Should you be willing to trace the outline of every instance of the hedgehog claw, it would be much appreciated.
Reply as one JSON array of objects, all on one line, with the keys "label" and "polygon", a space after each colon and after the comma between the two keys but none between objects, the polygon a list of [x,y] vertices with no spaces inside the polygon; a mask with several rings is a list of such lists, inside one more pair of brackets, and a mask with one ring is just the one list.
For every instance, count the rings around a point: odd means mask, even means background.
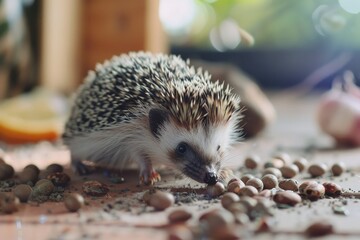
[{"label": "hedgehog claw", "polygon": [[161,180],[161,178],[160,174],[156,172],[156,171],[152,169],[151,171],[145,171],[141,172],[140,177],[140,184],[143,185],[153,185],[157,182]]}]

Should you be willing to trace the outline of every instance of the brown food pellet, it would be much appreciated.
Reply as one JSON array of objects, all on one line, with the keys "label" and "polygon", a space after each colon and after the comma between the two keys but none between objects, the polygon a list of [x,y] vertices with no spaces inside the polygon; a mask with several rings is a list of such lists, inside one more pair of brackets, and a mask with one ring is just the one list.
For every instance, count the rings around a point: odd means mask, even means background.
[{"label": "brown food pellet", "polygon": [[[35,168],[37,167],[34,165],[28,165],[28,167],[25,167],[23,171],[19,174],[19,179],[20,183],[26,183],[31,182],[33,185],[38,179],[38,175],[39,171]],[[36,167],[29,167],[31,166],[35,166]]]},{"label": "brown food pellet", "polygon": [[337,196],[341,195],[342,191],[342,189],[338,184],[330,182],[324,182],[323,185],[325,189],[325,194],[329,196]]},{"label": "brown food pellet", "polygon": [[142,200],[146,203],[148,204],[150,200],[151,195],[155,193],[157,190],[153,189],[151,189],[147,191],[143,194]]},{"label": "brown food pellet", "polygon": [[4,163],[5,164],[0,164],[0,180],[5,180],[10,178],[13,177],[14,173],[15,172],[13,167],[11,165]]},{"label": "brown food pellet", "polygon": [[246,186],[251,186],[255,187],[258,191],[259,192],[263,190],[264,186],[264,185],[261,179],[257,178],[252,178],[254,179],[251,179],[246,182]]},{"label": "brown food pellet", "polygon": [[313,201],[318,200],[320,198],[324,197],[325,193],[325,188],[322,184],[318,184],[319,183],[315,184],[311,184],[305,188],[304,192],[308,198],[309,199]]},{"label": "brown food pellet", "polygon": [[52,181],[55,186],[59,186],[63,187],[67,186],[70,181],[70,177],[66,173],[60,172],[56,172],[54,173],[50,173],[47,177],[47,179]]},{"label": "brown food pellet", "polygon": [[294,206],[302,201],[301,197],[296,193],[291,191],[281,191],[283,192],[278,192],[274,195],[273,199],[276,203],[280,204],[284,204],[292,206]]},{"label": "brown food pellet", "polygon": [[209,212],[202,215],[199,220],[202,222],[206,222],[208,226],[210,229],[216,227],[221,227],[234,222],[234,217],[229,211],[217,209]]},{"label": "brown food pellet", "polygon": [[255,187],[251,186],[246,186],[242,188],[241,188],[239,192],[239,195],[242,196],[247,196],[252,197],[258,194],[258,190]]},{"label": "brown food pellet", "polygon": [[272,168],[273,167],[269,168],[266,168],[263,172],[263,176],[267,175],[265,174],[270,174],[275,175],[278,179],[282,177],[282,174],[280,170],[276,168]]},{"label": "brown food pellet", "polygon": [[97,181],[91,180],[92,181],[87,181],[83,183],[82,188],[83,192],[88,195],[98,197],[106,195],[109,191],[109,190],[108,186],[104,184]]},{"label": "brown food pellet", "polygon": [[153,207],[157,210],[164,210],[174,204],[175,200],[174,196],[171,193],[159,191],[154,192],[156,193],[150,195],[149,203],[148,204]]},{"label": "brown food pellet", "polygon": [[221,195],[225,192],[225,186],[220,182],[215,183],[217,184],[212,185],[208,185],[207,188],[207,192],[209,196],[213,197],[217,197]]},{"label": "brown food pellet", "polygon": [[32,189],[29,185],[25,184],[19,184],[21,185],[17,185],[13,190],[14,195],[19,198],[20,201],[23,202],[27,202],[32,193],[33,190]]},{"label": "brown food pellet", "polygon": [[285,166],[286,163],[281,159],[277,158],[274,158],[269,161],[272,163],[273,167],[280,169],[281,167]]},{"label": "brown food pellet", "polygon": [[245,185],[241,180],[240,181],[236,181],[229,184],[227,190],[228,192],[232,192],[238,194],[241,188],[243,188]]},{"label": "brown food pellet", "polygon": [[283,166],[280,170],[281,172],[283,177],[286,178],[292,178],[296,176],[299,172],[299,170],[297,166],[293,164],[291,165]]},{"label": "brown food pellet", "polygon": [[221,201],[222,206],[226,209],[232,204],[235,202],[238,202],[240,199],[238,195],[232,192],[228,192],[226,193],[222,196]]},{"label": "brown food pellet", "polygon": [[283,161],[284,163],[284,165],[286,165],[290,163],[291,159],[290,155],[288,153],[282,152],[277,154],[273,157],[276,159],[279,159]]},{"label": "brown food pellet", "polygon": [[0,206],[1,212],[8,214],[12,213],[17,211],[20,204],[20,200],[15,196],[13,194],[7,193],[1,193],[0,191]]},{"label": "brown food pellet", "polygon": [[271,198],[273,194],[271,190],[267,189],[262,190],[261,193],[260,191],[258,195],[261,197],[267,198]]},{"label": "brown food pellet", "polygon": [[314,185],[318,184],[317,182],[312,180],[307,180],[309,181],[303,181],[305,182],[301,183],[299,187],[299,191],[301,194],[305,194],[305,189],[310,185]]},{"label": "brown food pellet", "polygon": [[46,167],[46,171],[50,172],[48,173],[63,172],[64,169],[62,165],[54,163],[55,164],[51,164]]},{"label": "brown food pellet", "polygon": [[275,175],[271,174],[267,174],[263,176],[262,179],[261,179],[264,185],[264,189],[272,189],[277,187],[278,183],[278,179]]},{"label": "brown food pellet", "polygon": [[305,234],[309,236],[310,237],[317,237],[324,236],[330,234],[331,234],[334,232],[333,225],[329,223],[325,222],[321,221],[323,222],[316,222],[312,224],[305,230]]},{"label": "brown food pellet", "polygon": [[307,167],[308,163],[308,160],[306,158],[302,158],[302,157],[297,159],[292,163],[294,164],[298,167],[299,171],[300,172],[305,171],[303,170]]},{"label": "brown food pellet", "polygon": [[228,186],[233,182],[240,181],[240,179],[238,178],[232,178],[232,179],[228,181],[227,186]]},{"label": "brown food pellet", "polygon": [[245,183],[251,179],[255,178],[254,175],[250,174],[246,174],[242,176],[241,179],[242,182]]},{"label": "brown food pellet", "polygon": [[292,179],[284,179],[279,182],[279,187],[284,190],[288,190],[292,191],[297,192],[299,188],[298,187],[298,182],[296,180]]},{"label": "brown food pellet", "polygon": [[255,207],[257,203],[257,200],[250,196],[242,196],[239,202],[239,204],[241,204],[246,207],[247,213],[250,213]]},{"label": "brown food pellet", "polygon": [[245,159],[244,164],[246,168],[251,169],[256,169],[258,167],[260,160],[260,158],[259,157],[255,155],[250,155],[252,156],[249,156]]},{"label": "brown food pellet", "polygon": [[68,195],[67,195],[64,200],[64,204],[67,209],[71,212],[75,212],[79,210],[80,208],[84,206],[85,202],[84,197],[81,195],[77,193],[72,193]]},{"label": "brown food pellet", "polygon": [[38,175],[40,173],[40,169],[35,165],[34,164],[30,164],[26,166],[25,166],[23,170],[23,171],[27,171],[28,170],[33,171]]},{"label": "brown food pellet", "polygon": [[48,196],[54,191],[55,187],[53,183],[49,180],[39,180],[35,185],[33,189],[32,195],[36,197],[39,196]]},{"label": "brown food pellet", "polygon": [[313,177],[317,177],[321,176],[325,174],[327,170],[327,166],[325,164],[321,163],[319,164],[314,164],[310,165],[308,169],[308,173]]},{"label": "brown food pellet", "polygon": [[192,217],[192,214],[188,211],[184,209],[177,209],[179,210],[175,210],[170,213],[169,212],[168,219],[170,223],[173,223],[184,222],[188,220]]},{"label": "brown food pellet", "polygon": [[344,173],[346,169],[345,163],[343,162],[340,162],[333,164],[331,168],[331,170],[334,176],[338,176],[342,175],[343,171]]}]

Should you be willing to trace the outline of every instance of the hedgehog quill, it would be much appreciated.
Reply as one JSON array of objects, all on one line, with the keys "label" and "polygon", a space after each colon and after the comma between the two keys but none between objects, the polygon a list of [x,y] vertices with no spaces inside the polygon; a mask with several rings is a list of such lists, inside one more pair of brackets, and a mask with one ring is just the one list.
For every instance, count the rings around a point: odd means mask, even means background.
[{"label": "hedgehog quill", "polygon": [[224,156],[231,146],[239,140],[240,133],[239,124],[241,117],[240,98],[231,92],[230,87],[218,82],[211,82],[209,74],[200,69],[196,70],[178,56],[140,52],[133,52],[114,57],[110,60],[96,66],[95,71],[90,71],[84,83],[79,88],[75,97],[70,116],[66,124],[63,139],[70,151],[72,164],[78,172],[83,173],[84,169],[82,164],[83,160],[91,161],[98,165],[110,168],[122,168],[130,161],[137,161],[140,171],[140,182],[144,184],[153,184],[160,180],[160,176],[153,167],[155,163],[169,166],[178,170],[187,176],[201,183],[212,185],[218,181],[218,176]]}]

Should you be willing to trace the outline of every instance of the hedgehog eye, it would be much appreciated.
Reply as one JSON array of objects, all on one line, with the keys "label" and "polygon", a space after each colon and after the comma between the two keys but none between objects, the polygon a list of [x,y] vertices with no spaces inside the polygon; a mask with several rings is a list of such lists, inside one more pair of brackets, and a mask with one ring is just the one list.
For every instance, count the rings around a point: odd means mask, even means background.
[{"label": "hedgehog eye", "polygon": [[182,155],[183,155],[187,152],[188,148],[187,144],[184,142],[182,142],[178,144],[176,148],[176,150],[177,154]]}]

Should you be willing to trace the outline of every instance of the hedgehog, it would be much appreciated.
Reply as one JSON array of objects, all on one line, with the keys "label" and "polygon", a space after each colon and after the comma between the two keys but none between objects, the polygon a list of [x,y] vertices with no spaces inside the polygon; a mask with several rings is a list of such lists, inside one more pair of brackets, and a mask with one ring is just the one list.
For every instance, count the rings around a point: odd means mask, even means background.
[{"label": "hedgehog", "polygon": [[223,83],[211,81],[211,76],[200,68],[196,69],[177,55],[155,54],[144,52],[133,52],[116,56],[102,64],[97,64],[94,71],[89,71],[88,76],[75,94],[74,102],[63,135],[64,142],[70,150],[72,166],[79,172],[83,172],[84,160],[112,169],[120,169],[133,160],[139,165],[139,179],[141,184],[153,184],[161,179],[154,167],[156,163],[179,171],[186,176],[200,183],[212,185],[219,181],[219,174],[224,157],[231,147],[240,140],[241,132],[239,125],[241,117],[240,97],[232,93],[231,88]]}]

